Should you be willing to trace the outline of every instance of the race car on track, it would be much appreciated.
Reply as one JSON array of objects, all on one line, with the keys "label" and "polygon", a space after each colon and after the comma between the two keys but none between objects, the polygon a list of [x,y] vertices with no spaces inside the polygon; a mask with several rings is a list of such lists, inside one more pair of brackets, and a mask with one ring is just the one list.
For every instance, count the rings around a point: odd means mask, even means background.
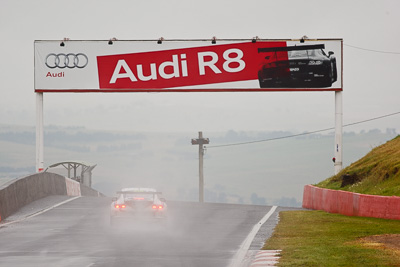
[{"label": "race car on track", "polygon": [[141,222],[158,221],[166,218],[167,208],[166,200],[160,196],[162,193],[153,188],[125,188],[117,192],[117,197],[113,198],[111,206],[110,222],[112,224],[117,221],[134,222]]},{"label": "race car on track", "polygon": [[336,59],[333,55],[334,53],[330,50],[327,55],[323,49],[325,49],[325,44],[319,44],[315,45],[305,45],[281,47],[258,48],[258,53],[263,53],[264,60],[258,72],[258,79],[260,84],[260,88],[306,88],[329,87],[337,80],[337,72]]}]

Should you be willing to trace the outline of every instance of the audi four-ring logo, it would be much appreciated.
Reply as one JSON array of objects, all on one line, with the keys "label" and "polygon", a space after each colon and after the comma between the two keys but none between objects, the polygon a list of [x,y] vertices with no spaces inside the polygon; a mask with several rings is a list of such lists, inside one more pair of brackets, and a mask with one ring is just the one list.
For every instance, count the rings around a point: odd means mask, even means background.
[{"label": "audi four-ring logo", "polygon": [[68,68],[84,68],[88,63],[88,58],[85,54],[81,53],[76,54],[70,53],[66,54],[62,53],[58,54],[50,53],[52,54],[48,54],[46,58],[45,65],[50,68],[60,68],[62,69],[67,67]]}]

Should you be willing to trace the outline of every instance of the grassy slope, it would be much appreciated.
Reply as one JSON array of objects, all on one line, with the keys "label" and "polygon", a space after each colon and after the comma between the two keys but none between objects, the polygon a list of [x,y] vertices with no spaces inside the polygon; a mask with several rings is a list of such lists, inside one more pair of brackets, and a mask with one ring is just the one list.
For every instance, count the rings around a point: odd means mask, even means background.
[{"label": "grassy slope", "polygon": [[[389,196],[400,196],[400,135],[395,138],[380,146],[375,148],[365,156],[341,171],[338,175],[331,177],[319,183],[316,186],[325,188],[348,191],[365,194]],[[352,181],[349,185],[342,186],[343,179],[347,179],[346,178]]]},{"label": "grassy slope", "polygon": [[276,228],[272,237],[268,239],[263,249],[281,249],[282,256],[278,266],[400,266],[400,251],[389,249],[385,247],[378,249],[373,248],[362,243],[362,238],[367,236],[387,234],[400,234],[400,222],[395,220],[387,220],[374,218],[354,217],[350,217],[337,214],[331,214],[321,211],[287,211],[280,213],[280,221]]},{"label": "grassy slope", "polygon": [[[280,221],[275,230],[273,235],[266,243],[263,249],[282,249],[282,257],[278,266],[400,266],[400,251],[391,249],[384,246],[368,246],[362,242],[362,238],[375,235],[400,234],[400,221],[357,217],[349,217],[337,214],[331,214],[321,211],[289,211],[280,213]],[[349,191],[366,194],[385,195],[393,195],[400,196],[400,135],[394,139],[374,149],[364,157],[343,170],[339,174],[321,182],[316,186],[333,189]],[[350,184],[342,186],[343,178],[353,180]]]}]

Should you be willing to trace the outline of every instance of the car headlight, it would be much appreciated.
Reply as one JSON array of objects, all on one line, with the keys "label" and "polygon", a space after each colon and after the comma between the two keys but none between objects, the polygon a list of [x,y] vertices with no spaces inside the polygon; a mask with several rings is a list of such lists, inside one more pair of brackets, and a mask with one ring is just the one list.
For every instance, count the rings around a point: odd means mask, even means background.
[{"label": "car headlight", "polygon": [[316,61],[312,60],[310,61],[309,61],[308,65],[319,65],[323,64],[323,62],[319,60]]}]

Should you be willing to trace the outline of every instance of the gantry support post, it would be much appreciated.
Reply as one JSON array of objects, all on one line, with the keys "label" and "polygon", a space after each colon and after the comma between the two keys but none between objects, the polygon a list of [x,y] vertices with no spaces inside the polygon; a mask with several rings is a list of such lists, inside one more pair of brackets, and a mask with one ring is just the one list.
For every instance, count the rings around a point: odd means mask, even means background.
[{"label": "gantry support post", "polygon": [[43,93],[36,93],[36,172],[42,172],[44,169],[44,144],[43,113]]}]

